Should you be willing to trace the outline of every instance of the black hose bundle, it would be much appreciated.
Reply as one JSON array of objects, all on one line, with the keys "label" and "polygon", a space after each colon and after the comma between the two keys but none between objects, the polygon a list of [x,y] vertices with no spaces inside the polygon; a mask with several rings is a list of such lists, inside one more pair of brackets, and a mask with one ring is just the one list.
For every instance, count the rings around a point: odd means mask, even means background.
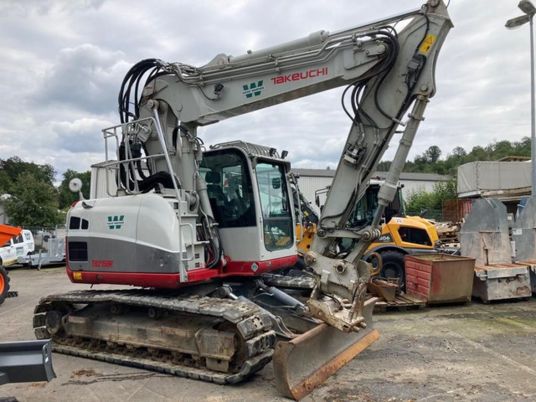
[{"label": "black hose bundle", "polygon": [[[377,127],[377,125],[369,115],[359,107],[360,101],[365,89],[372,78],[377,78],[374,90],[374,97],[376,106],[380,112],[390,119],[392,117],[385,113],[379,104],[378,99],[378,92],[384,80],[395,63],[399,53],[399,44],[396,32],[390,27],[383,27],[369,35],[373,35],[375,39],[384,43],[387,49],[380,64],[367,75],[352,83],[346,87],[341,98],[341,102],[343,109],[350,119],[357,125]],[[351,111],[348,110],[345,103],[348,93],[349,93]]]},{"label": "black hose bundle", "polygon": [[[374,91],[374,100],[377,110],[386,117],[392,120],[394,126],[401,119],[402,115],[409,107],[413,101],[414,97],[413,92],[420,73],[426,62],[426,56],[419,54],[419,49],[429,33],[430,23],[428,16],[424,15],[426,25],[423,37],[419,44],[415,50],[414,60],[418,66],[413,72],[406,77],[407,94],[398,115],[392,116],[385,112],[379,102],[379,91],[384,81],[396,62],[399,54],[400,47],[396,30],[390,26],[379,28],[378,30],[367,34],[370,36],[374,36],[376,40],[380,40],[386,45],[387,49],[379,66],[363,77],[347,86],[343,92],[341,99],[341,103],[344,111],[352,121],[354,125],[360,125],[364,127],[369,127],[378,128],[377,124],[360,106],[361,100],[365,91],[373,78],[375,79],[369,91]],[[339,213],[332,215],[323,217],[320,221],[320,227],[324,220],[338,217],[350,213],[357,203],[358,189],[357,187],[352,194],[350,201],[344,210]],[[381,152],[389,138],[386,137],[377,149],[376,155],[374,155],[374,160],[379,159]],[[350,101],[351,111],[348,110],[345,103],[348,93],[350,93]],[[371,172],[365,172],[364,176],[366,176]]]},{"label": "black hose bundle", "polygon": [[[121,86],[118,97],[118,106],[121,124],[126,123],[139,117],[139,101],[141,94],[141,90],[140,85],[143,77],[149,73],[143,85],[144,87],[152,80],[162,75],[169,74],[169,71],[166,71],[166,64],[162,61],[158,59],[145,59],[135,64],[126,74]],[[131,105],[134,105],[134,110],[131,112]]]}]

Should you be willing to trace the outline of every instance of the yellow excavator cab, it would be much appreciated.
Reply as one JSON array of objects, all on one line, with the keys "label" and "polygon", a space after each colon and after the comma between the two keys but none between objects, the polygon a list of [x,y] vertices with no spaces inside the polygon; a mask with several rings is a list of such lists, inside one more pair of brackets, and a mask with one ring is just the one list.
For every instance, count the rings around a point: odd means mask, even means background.
[{"label": "yellow excavator cab", "polygon": [[[393,246],[407,250],[433,250],[439,238],[435,225],[431,222],[421,217],[415,216],[409,216],[405,217],[395,217],[381,227],[381,236],[369,246],[368,251],[373,251],[381,247]],[[297,246],[299,251],[303,253],[307,252],[310,248],[316,232],[316,224],[304,225],[298,224],[296,227],[296,237],[298,240]]]},{"label": "yellow excavator cab", "polygon": [[405,217],[394,217],[387,223],[382,225],[381,230],[381,236],[374,242],[370,246],[367,250],[372,251],[381,247],[392,246],[401,248],[408,251],[415,250],[433,250],[438,239],[438,234],[435,225],[431,222],[421,217],[415,216],[409,216]]}]

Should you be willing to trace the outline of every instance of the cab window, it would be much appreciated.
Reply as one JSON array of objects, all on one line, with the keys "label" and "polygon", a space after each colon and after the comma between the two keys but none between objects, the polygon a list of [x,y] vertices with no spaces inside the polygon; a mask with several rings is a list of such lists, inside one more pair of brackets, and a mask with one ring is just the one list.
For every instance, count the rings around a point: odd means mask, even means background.
[{"label": "cab window", "polygon": [[371,224],[373,219],[374,214],[378,206],[377,195],[377,191],[371,191],[370,186],[369,188],[358,202],[353,213],[350,218],[349,222],[349,226],[353,228],[359,228]]},{"label": "cab window", "polygon": [[266,162],[259,162],[256,166],[256,174],[259,192],[263,221],[264,243],[267,250],[272,251],[292,247],[294,234],[288,191],[285,178],[284,166],[277,164]]},{"label": "cab window", "polygon": [[404,242],[419,244],[429,246],[433,245],[432,244],[428,235],[426,231],[422,229],[413,228],[407,227],[400,227],[398,231],[401,239]]},{"label": "cab window", "polygon": [[201,174],[207,185],[207,191],[212,210],[218,223],[220,228],[242,227],[255,226],[255,212],[253,190],[247,162],[244,155],[236,150],[224,150],[208,154],[205,154],[201,165]]}]

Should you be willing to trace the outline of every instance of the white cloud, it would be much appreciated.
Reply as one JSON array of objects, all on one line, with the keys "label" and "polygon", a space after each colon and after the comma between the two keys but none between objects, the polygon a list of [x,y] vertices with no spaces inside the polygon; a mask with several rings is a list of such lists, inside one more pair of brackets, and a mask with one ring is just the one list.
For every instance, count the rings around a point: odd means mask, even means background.
[{"label": "white cloud", "polygon": [[59,103],[71,108],[105,113],[113,109],[117,102],[117,94],[124,72],[129,69],[129,64],[124,61],[124,54],[119,51],[108,51],[91,44],[82,44],[76,47],[62,49],[59,54],[55,63],[46,73],[41,87],[34,99],[37,105],[45,103],[53,104]]},{"label": "white cloud", "polygon": [[[334,31],[421,6],[421,0],[381,0],[370,3],[345,0],[330,3],[318,0],[288,2],[284,1],[163,0],[159,2],[38,0],[5,0],[0,3],[0,51],[2,55],[0,88],[4,101],[0,113],[0,159],[17,155],[27,160],[53,164],[59,172],[69,168],[84,170],[103,157],[100,128],[117,123],[116,98],[124,73],[138,60],[152,57],[202,66],[221,52],[235,55],[302,37],[321,29]],[[423,151],[431,145],[439,145],[445,155],[458,145],[467,149],[501,139],[518,140],[529,134],[530,94],[528,26],[512,32],[504,28],[505,19],[518,15],[515,1],[490,2],[485,0],[452,0],[449,10],[455,25],[446,41],[437,65],[437,94],[430,104],[410,157]],[[234,139],[241,139],[289,150],[289,157],[297,167],[335,167],[349,128],[348,119],[340,108],[340,90],[335,90],[225,121],[198,131],[207,144]],[[391,148],[386,154],[387,159],[394,154]]]},{"label": "white cloud", "polygon": [[73,121],[51,122],[51,129],[56,134],[53,144],[55,149],[61,149],[75,153],[95,153],[102,152],[103,148],[101,132],[102,128],[112,126],[111,122],[105,120],[92,118],[85,118]]}]

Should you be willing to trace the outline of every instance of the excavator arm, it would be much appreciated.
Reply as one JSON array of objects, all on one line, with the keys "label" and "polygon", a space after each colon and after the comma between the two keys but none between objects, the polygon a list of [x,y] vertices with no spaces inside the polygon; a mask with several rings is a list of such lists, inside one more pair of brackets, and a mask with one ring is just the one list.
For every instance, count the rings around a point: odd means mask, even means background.
[{"label": "excavator arm", "polygon": [[[316,274],[316,286],[308,305],[312,315],[343,331],[356,331],[367,325],[362,311],[369,266],[361,258],[370,243],[379,236],[378,226],[384,207],[394,198],[399,177],[428,100],[435,92],[434,72],[436,60],[443,41],[452,25],[445,4],[439,0],[430,0],[419,9],[362,26],[333,33],[321,31],[288,43],[236,57],[220,54],[202,68],[179,63],[167,63],[153,59],[143,61],[134,66],[125,78],[119,98],[121,119],[123,124],[134,118],[154,118],[162,129],[141,138],[148,154],[162,153],[160,136],[168,146],[167,153],[181,153],[179,158],[161,158],[162,169],[182,173],[174,179],[175,189],[182,188],[193,198],[198,197],[207,216],[213,216],[210,205],[202,190],[204,185],[199,175],[200,146],[196,141],[197,127],[344,85],[343,107],[350,120],[350,129],[318,226],[318,235],[305,259]],[[405,128],[387,178],[379,193],[379,206],[372,225],[364,228],[347,228],[347,222],[353,207],[364,193],[370,177],[399,127]],[[357,239],[357,246],[343,261],[334,257],[335,240],[342,237]],[[139,102],[131,102],[133,86],[150,70],[150,75]],[[412,105],[413,109],[404,123],[404,114]],[[212,241],[216,237],[214,228],[210,237]]]}]

